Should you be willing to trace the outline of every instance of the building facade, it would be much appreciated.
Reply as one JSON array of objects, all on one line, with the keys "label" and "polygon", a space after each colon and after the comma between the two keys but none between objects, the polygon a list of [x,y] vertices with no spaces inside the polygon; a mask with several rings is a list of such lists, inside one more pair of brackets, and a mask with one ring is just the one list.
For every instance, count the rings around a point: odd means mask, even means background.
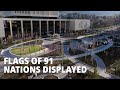
[{"label": "building facade", "polygon": [[52,17],[56,18],[59,17],[59,12],[57,11],[1,11],[1,13],[0,13],[2,17],[25,17],[23,16],[29,17],[27,16],[32,17],[43,17],[41,18],[45,17],[47,18],[48,17]]},{"label": "building facade", "polygon": [[59,11],[1,11],[0,14],[1,18],[0,19],[0,38],[8,38],[8,36],[12,36],[15,39],[17,39],[31,37],[47,37],[52,34],[61,34],[59,35],[63,36],[67,33],[71,32],[72,31],[79,31],[89,29],[90,25],[90,20],[72,19],[59,19]]}]

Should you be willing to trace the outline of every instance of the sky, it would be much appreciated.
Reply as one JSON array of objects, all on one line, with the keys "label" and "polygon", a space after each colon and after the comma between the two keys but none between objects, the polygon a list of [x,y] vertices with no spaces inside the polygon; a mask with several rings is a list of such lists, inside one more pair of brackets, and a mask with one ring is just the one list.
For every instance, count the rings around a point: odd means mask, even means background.
[{"label": "sky", "polygon": [[120,14],[120,11],[62,11],[62,13],[68,13],[77,12],[83,14],[94,14],[98,16],[111,16],[116,14]]}]

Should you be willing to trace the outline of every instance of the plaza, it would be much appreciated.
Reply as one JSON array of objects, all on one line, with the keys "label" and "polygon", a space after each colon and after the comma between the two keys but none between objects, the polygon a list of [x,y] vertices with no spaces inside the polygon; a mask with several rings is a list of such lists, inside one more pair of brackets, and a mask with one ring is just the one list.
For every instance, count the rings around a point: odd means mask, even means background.
[{"label": "plaza", "polygon": [[[96,55],[96,53],[101,52],[109,48],[113,45],[113,42],[111,41],[106,45],[100,45],[100,46],[90,50],[86,52],[85,50],[84,53],[71,56],[69,53],[69,51],[65,51],[69,49],[65,49],[65,47],[67,48],[70,46],[66,47],[66,44],[64,47],[64,52],[63,56],[58,57],[54,56],[53,55],[53,60],[55,61],[60,60],[58,61],[63,61],[64,59],[68,59],[74,63],[73,67],[74,66],[80,66],[85,65],[87,67],[88,71],[93,72],[94,72],[93,67],[83,63],[77,60],[78,57],[83,57],[89,55],[93,56],[95,60],[95,61],[97,64],[97,69],[99,73],[99,75],[108,79],[112,78],[116,78],[118,79],[119,77],[112,75],[106,73],[106,67],[104,63],[101,58]],[[17,47],[15,46],[21,46],[18,44],[16,45],[14,45],[2,51],[1,54],[5,57],[14,58],[16,57],[21,58],[17,56],[12,54],[11,52],[10,54],[10,49],[13,48]],[[47,40],[43,40],[43,44],[44,42],[43,46],[47,48],[49,47],[47,47],[45,46],[50,45],[51,45],[51,44],[56,42],[59,41],[65,42],[67,39],[63,38],[59,38],[61,39],[51,41]],[[41,52],[41,54],[36,52],[34,53],[36,54],[31,54],[32,57],[38,56],[50,53],[51,50],[52,52],[55,48],[52,50],[50,49],[50,52],[49,49],[48,49],[44,52]],[[65,74],[63,74],[62,72],[62,76],[58,76],[61,75],[61,73],[59,73],[57,74],[58,78],[63,78],[67,75]],[[34,78],[41,77],[42,77],[40,73],[40,75],[38,74],[39,75]],[[29,43],[27,42],[22,42],[25,43]],[[41,74],[44,75],[46,76],[46,74]],[[71,40],[73,39],[68,39]],[[20,44],[22,45],[21,42]],[[52,43],[49,43],[50,42]],[[25,56],[26,58],[26,55]]]},{"label": "plaza", "polygon": [[[114,29],[116,30],[102,31],[100,33],[96,32],[94,34],[89,32],[87,36],[85,32],[89,31],[90,25],[90,20],[84,19],[60,19],[59,16],[59,12],[47,11],[43,13],[42,11],[38,12],[40,13],[31,11],[31,12],[16,12],[9,11],[12,12],[7,15],[8,16],[3,16],[0,20],[1,26],[0,33],[0,37],[4,42],[11,37],[13,38],[13,41],[20,40],[24,40],[20,42],[12,44],[8,47],[1,50],[1,56],[11,58],[11,59],[25,57],[33,58],[34,57],[38,58],[41,57],[52,57],[54,62],[53,66],[54,65],[56,65],[60,64],[66,66],[77,66],[81,66],[85,65],[90,72],[94,73],[94,67],[96,66],[97,71],[99,76],[100,76],[107,79],[119,79],[119,77],[115,75],[108,73],[107,72],[106,62],[102,62],[105,61],[101,59],[98,54],[101,53],[106,53],[107,49],[108,49],[114,46],[117,47],[113,44],[115,40],[117,44],[118,43],[119,35],[119,31],[115,31],[120,28],[118,27]],[[60,72],[58,74],[52,74],[60,79],[62,79],[68,74],[65,74]],[[37,75],[39,76],[32,77],[33,79],[38,78],[36,79],[47,77],[48,74],[41,73]],[[72,37],[73,33],[78,35],[75,36],[77,37]],[[24,39],[29,39],[25,42]],[[116,40],[112,39],[116,37]],[[41,43],[38,42],[40,39]],[[113,34],[117,34],[117,36],[115,35]],[[2,68],[1,71],[3,71]],[[89,59],[89,64],[88,62]]]}]

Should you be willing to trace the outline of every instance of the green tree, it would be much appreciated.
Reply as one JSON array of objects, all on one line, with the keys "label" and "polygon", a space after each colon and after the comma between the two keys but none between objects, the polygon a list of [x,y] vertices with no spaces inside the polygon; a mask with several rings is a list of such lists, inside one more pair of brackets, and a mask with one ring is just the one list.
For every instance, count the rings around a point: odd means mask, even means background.
[{"label": "green tree", "polygon": [[9,45],[13,44],[13,37],[9,36],[7,40],[7,44]]},{"label": "green tree", "polygon": [[116,60],[114,64],[115,68],[115,74],[120,76],[120,60]]},{"label": "green tree", "polygon": [[93,76],[94,79],[99,79],[99,75],[98,74],[97,69],[98,68],[94,67],[94,71]]}]

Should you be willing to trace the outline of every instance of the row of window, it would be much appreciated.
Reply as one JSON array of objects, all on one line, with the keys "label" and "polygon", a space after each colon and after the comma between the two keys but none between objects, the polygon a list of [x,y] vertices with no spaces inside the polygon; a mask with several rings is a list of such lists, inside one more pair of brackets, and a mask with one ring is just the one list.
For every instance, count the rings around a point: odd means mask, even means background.
[{"label": "row of window", "polygon": [[47,15],[57,15],[59,13],[56,11],[15,11],[16,14],[34,14]]},{"label": "row of window", "polygon": [[30,14],[30,11],[15,11],[15,13],[26,14]]},{"label": "row of window", "polygon": [[15,11],[15,13],[16,13],[19,14],[17,13],[24,14],[49,14],[49,11]]}]

